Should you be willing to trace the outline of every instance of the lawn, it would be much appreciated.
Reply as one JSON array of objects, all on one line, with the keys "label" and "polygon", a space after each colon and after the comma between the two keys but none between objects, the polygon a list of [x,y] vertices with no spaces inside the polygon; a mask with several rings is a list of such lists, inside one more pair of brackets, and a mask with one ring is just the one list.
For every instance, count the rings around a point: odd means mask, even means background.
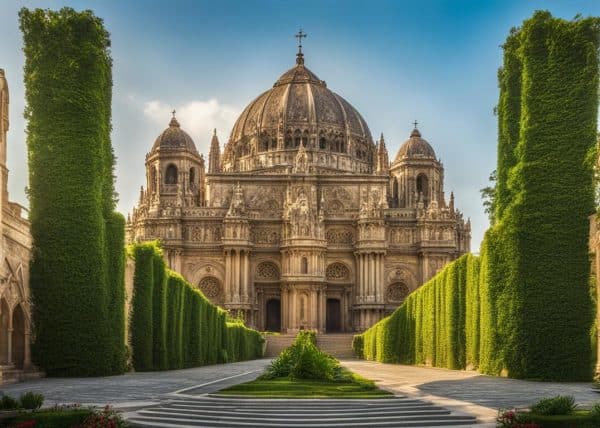
[{"label": "lawn", "polygon": [[266,379],[264,380],[259,379],[249,382],[236,385],[219,391],[218,394],[229,395],[252,396],[266,398],[359,398],[363,399],[378,398],[389,398],[394,395],[389,392],[385,391],[378,388],[371,382],[365,379],[360,379],[355,374],[355,381],[342,381],[334,382],[315,380],[291,380],[287,378]]}]

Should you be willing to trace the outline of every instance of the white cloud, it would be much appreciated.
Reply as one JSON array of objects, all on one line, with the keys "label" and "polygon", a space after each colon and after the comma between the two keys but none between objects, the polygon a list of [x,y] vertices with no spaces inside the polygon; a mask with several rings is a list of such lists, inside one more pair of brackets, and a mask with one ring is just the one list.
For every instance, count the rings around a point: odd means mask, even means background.
[{"label": "white cloud", "polygon": [[193,139],[199,152],[207,154],[213,130],[215,127],[221,144],[226,143],[232,128],[241,111],[236,107],[219,103],[218,99],[212,98],[205,101],[194,100],[178,106],[171,106],[161,101],[155,100],[144,103],[143,110],[145,116],[153,122],[161,129],[166,128],[171,116],[171,111],[175,109],[177,118],[183,130],[187,132]]}]

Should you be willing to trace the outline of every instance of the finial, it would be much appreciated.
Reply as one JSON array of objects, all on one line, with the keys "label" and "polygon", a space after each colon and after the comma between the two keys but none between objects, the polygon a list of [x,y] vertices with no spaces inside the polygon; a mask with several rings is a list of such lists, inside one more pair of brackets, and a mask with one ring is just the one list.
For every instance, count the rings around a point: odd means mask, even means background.
[{"label": "finial", "polygon": [[299,66],[304,64],[304,60],[302,50],[302,38],[306,38],[307,34],[302,31],[302,29],[300,29],[296,35],[295,33],[295,36],[298,40],[298,50],[296,62]]},{"label": "finial", "polygon": [[416,119],[413,123],[414,127],[413,131],[411,132],[410,137],[421,137],[421,134],[419,130],[418,129],[418,123]]},{"label": "finial", "polygon": [[217,136],[217,130],[215,127],[213,131],[213,136]]},{"label": "finial", "polygon": [[170,127],[180,127],[180,125],[175,116],[176,111],[174,108],[171,113],[172,113],[172,117],[171,120],[169,124]]}]

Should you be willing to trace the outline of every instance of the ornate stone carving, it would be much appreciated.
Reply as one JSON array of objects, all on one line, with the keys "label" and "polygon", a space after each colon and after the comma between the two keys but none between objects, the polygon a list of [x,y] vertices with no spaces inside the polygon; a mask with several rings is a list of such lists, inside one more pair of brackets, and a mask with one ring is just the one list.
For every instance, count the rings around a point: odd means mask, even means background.
[{"label": "ornate stone carving", "polygon": [[280,277],[279,268],[272,262],[262,262],[257,266],[256,271],[256,279],[263,280],[278,280]]},{"label": "ornate stone carving", "polygon": [[233,187],[231,202],[227,213],[227,217],[236,217],[244,215],[245,211],[245,203],[243,195],[243,189],[239,183]]},{"label": "ornate stone carving", "polygon": [[271,244],[275,245],[280,242],[281,234],[279,228],[267,227],[260,227],[251,229],[251,239],[254,243],[259,244]]},{"label": "ornate stone carving", "polygon": [[339,281],[348,280],[350,277],[350,272],[346,265],[342,263],[336,262],[329,265],[326,270],[326,276],[327,280],[334,281]]},{"label": "ornate stone carving", "polygon": [[351,245],[354,240],[354,231],[350,228],[329,228],[326,233],[326,238],[329,244],[347,245]]},{"label": "ornate stone carving", "polygon": [[395,282],[387,286],[386,293],[386,300],[390,302],[398,303],[403,301],[409,295],[410,291],[407,285],[403,282]]},{"label": "ornate stone carving", "polygon": [[221,286],[219,281],[216,277],[208,276],[201,279],[199,283],[199,287],[203,294],[210,299],[214,299],[218,298],[221,294]]}]

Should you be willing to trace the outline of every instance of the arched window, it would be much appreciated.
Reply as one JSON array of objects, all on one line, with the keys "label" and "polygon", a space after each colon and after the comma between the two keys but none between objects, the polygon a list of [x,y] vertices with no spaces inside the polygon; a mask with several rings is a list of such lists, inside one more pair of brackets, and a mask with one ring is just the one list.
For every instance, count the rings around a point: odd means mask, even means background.
[{"label": "arched window", "polygon": [[307,274],[308,272],[308,261],[306,257],[302,257],[301,262],[301,273],[303,274]]},{"label": "arched window", "polygon": [[150,174],[148,186],[150,190],[151,193],[154,193],[156,190],[156,166],[151,166],[150,169]]},{"label": "arched window", "polygon": [[323,137],[322,136],[319,140],[319,148],[323,150],[326,148],[326,139]]},{"label": "arched window", "polygon": [[196,172],[194,167],[191,167],[189,171],[189,182],[190,186],[193,186],[195,183],[195,172]]},{"label": "arched window", "polygon": [[168,184],[177,184],[178,180],[178,175],[177,168],[175,165],[171,164],[167,166],[165,177],[165,183]]},{"label": "arched window", "polygon": [[418,194],[422,193],[424,198],[424,199],[428,199],[429,187],[428,178],[426,174],[422,173],[417,176],[416,184],[417,188],[417,192]]}]

